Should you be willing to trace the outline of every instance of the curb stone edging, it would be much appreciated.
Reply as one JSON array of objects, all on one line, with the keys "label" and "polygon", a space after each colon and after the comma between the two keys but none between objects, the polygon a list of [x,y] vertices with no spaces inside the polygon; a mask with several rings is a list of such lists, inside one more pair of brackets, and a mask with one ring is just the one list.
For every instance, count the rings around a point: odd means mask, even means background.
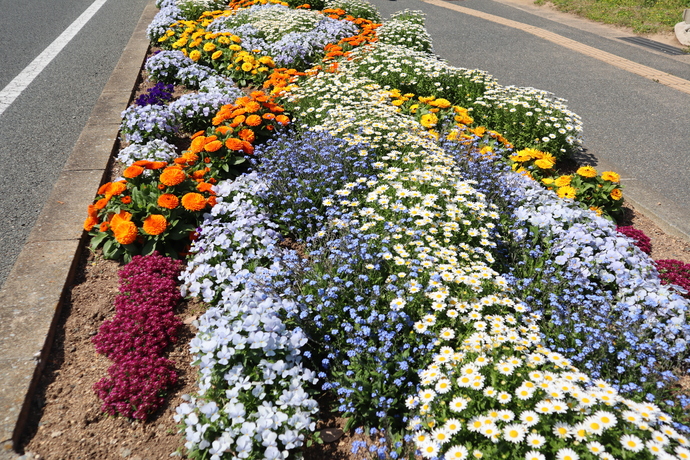
[{"label": "curb stone edging", "polygon": [[149,47],[146,30],[157,12],[154,0],[149,0],[122,54],[102,92],[26,242],[0,292],[0,414],[5,414],[0,419],[0,460],[15,459],[20,456],[14,450],[18,445],[29,415],[33,395],[49,355],[61,311],[64,294],[73,278],[79,256],[85,242],[83,223],[86,207],[92,203],[97,189],[102,184],[117,142],[122,112],[129,104]]}]

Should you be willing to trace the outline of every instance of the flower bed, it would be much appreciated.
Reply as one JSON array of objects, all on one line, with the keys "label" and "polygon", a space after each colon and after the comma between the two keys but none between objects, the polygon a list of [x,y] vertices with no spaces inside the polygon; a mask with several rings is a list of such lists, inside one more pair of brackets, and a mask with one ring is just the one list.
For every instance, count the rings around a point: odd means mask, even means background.
[{"label": "flower bed", "polygon": [[[688,366],[688,303],[674,286],[663,286],[652,260],[606,218],[616,217],[622,197],[617,174],[583,166],[572,175],[557,174],[557,162],[579,148],[580,121],[558,97],[530,88],[503,87],[482,71],[453,68],[433,55],[422,12],[404,11],[382,24],[374,7],[360,0],[342,0],[311,6],[246,0],[200,14],[191,2],[165,1],[148,34],[163,49],[145,64],[151,79],[197,91],[172,102],[152,90],[146,107],[127,111],[122,133],[133,143],[119,157],[129,164],[123,179],[103,186],[85,224],[109,257],[128,257],[160,250],[186,259],[181,292],[209,304],[190,347],[199,372],[198,391],[176,410],[189,458],[286,458],[314,437],[317,392],[329,392],[348,421],[346,429],[365,427],[383,433],[384,442],[364,447],[382,458],[417,453],[425,457],[466,458],[689,458],[686,413],[690,400],[670,390]],[[166,141],[187,131],[192,145],[179,154]],[[255,87],[240,97],[232,82]]]}]

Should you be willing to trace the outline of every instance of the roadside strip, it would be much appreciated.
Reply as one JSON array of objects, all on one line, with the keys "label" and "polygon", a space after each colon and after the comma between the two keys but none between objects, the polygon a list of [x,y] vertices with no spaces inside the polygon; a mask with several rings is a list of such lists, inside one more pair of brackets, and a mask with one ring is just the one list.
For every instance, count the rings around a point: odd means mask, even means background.
[{"label": "roadside strip", "polygon": [[129,103],[149,46],[145,31],[157,12],[154,0],[149,0],[132,35],[95,106],[83,130],[0,293],[0,413],[5,414],[0,420],[0,459],[13,459],[18,457],[14,451],[23,433],[29,414],[34,392],[48,357],[59,318],[65,293],[73,277],[84,240],[83,222],[86,210],[102,182],[116,144],[122,113]]},{"label": "roadside strip", "polygon": [[629,60],[584,44],[549,31],[537,27],[491,14],[460,6],[443,0],[421,0],[426,3],[445,8],[517,29],[521,30],[582,54],[599,60],[629,72],[685,93],[690,95],[690,81],[675,76],[670,74]]}]

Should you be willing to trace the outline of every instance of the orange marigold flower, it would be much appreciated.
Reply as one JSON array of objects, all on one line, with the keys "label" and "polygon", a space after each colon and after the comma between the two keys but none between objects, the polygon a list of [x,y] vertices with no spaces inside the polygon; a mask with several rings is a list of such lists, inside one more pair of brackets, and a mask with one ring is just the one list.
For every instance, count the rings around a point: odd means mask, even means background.
[{"label": "orange marigold flower", "polygon": [[212,184],[210,184],[206,182],[201,182],[197,185],[196,189],[200,192],[207,192],[212,193]]},{"label": "orange marigold flower", "polygon": [[157,170],[157,169],[161,169],[167,166],[167,162],[163,161],[152,161],[149,166],[148,169]]},{"label": "orange marigold flower", "polygon": [[91,205],[88,205],[87,212],[88,216],[95,217],[99,216],[98,215],[98,210],[93,204],[89,204]]},{"label": "orange marigold flower", "polygon": [[144,170],[144,168],[140,166],[134,165],[130,166],[124,170],[123,175],[126,178],[134,178],[142,174]]},{"label": "orange marigold flower", "polygon": [[205,168],[205,170],[198,170],[191,173],[191,177],[194,179],[202,179],[207,172],[208,168]]},{"label": "orange marigold flower", "polygon": [[619,188],[615,188],[617,189],[612,190],[610,194],[610,195],[612,199],[617,201],[621,199],[622,197],[622,190]]},{"label": "orange marigold flower", "polygon": [[256,101],[261,102],[265,102],[269,99],[267,95],[262,91],[254,91],[249,95]]},{"label": "orange marigold flower", "polygon": [[191,139],[194,139],[205,134],[205,131],[203,130],[202,130],[195,132],[191,137]]},{"label": "orange marigold flower", "polygon": [[212,196],[207,199],[208,203],[211,207],[215,206],[216,202],[216,197],[214,196]]},{"label": "orange marigold flower", "polygon": [[131,244],[135,242],[138,235],[138,228],[132,221],[126,221],[121,223],[116,227],[114,227],[111,222],[111,227],[113,230],[115,238],[120,244],[124,245]]},{"label": "orange marigold flower", "polygon": [[246,124],[253,127],[257,126],[261,124],[261,117],[258,115],[254,114],[250,115],[246,118],[245,123]]},{"label": "orange marigold flower", "polygon": [[223,145],[222,141],[214,140],[205,145],[204,148],[207,152],[215,152],[219,150]]},{"label": "orange marigold flower", "polygon": [[158,184],[157,188],[160,190],[163,190],[167,187],[163,184]]},{"label": "orange marigold flower", "polygon": [[238,134],[239,138],[243,140],[251,143],[255,141],[256,137],[254,131],[246,128],[241,130]]},{"label": "orange marigold flower", "polygon": [[239,125],[245,121],[246,117],[243,115],[239,115],[233,118],[233,122],[231,124],[232,127],[235,127]]},{"label": "orange marigold flower", "polygon": [[254,148],[249,142],[243,141],[242,142],[243,146],[242,147],[242,151],[245,153],[250,155],[254,153]]},{"label": "orange marigold flower", "polygon": [[125,196],[121,198],[121,202],[124,204],[129,204],[133,201],[132,200],[131,196]]},{"label": "orange marigold flower", "polygon": [[230,130],[231,132],[232,128],[224,125],[225,126],[220,126],[216,128],[216,132],[221,135],[226,135]]},{"label": "orange marigold flower", "polygon": [[153,214],[145,218],[143,222],[143,230],[150,235],[156,236],[162,233],[166,230],[168,223],[166,218],[163,215]]},{"label": "orange marigold flower", "polygon": [[239,139],[230,137],[232,138],[228,138],[225,142],[225,146],[229,149],[234,151],[238,151],[242,149],[243,145],[242,143],[243,141]]},{"label": "orange marigold flower", "polygon": [[254,101],[250,101],[244,107],[247,113],[252,113],[256,112],[260,110],[261,106],[258,102]]},{"label": "orange marigold flower", "polygon": [[98,190],[97,194],[100,195],[106,194],[106,192],[111,184],[111,182],[106,182],[108,183],[103,184]]},{"label": "orange marigold flower", "polygon": [[103,232],[107,231],[110,225],[109,222],[102,222],[99,227],[99,231],[102,232]]},{"label": "orange marigold flower", "polygon": [[109,197],[107,198],[103,198],[98,200],[94,205],[95,208],[99,210],[104,208],[107,204],[108,203],[110,198]]},{"label": "orange marigold flower", "polygon": [[176,195],[170,194],[163,194],[158,197],[157,203],[159,207],[167,209],[176,209],[179,204],[179,200]]},{"label": "orange marigold flower", "polygon": [[113,182],[115,183],[111,183],[106,192],[106,194],[109,194],[113,196],[119,195],[125,191],[126,189],[126,183],[120,182]]},{"label": "orange marigold flower", "polygon": [[195,192],[191,192],[184,195],[181,201],[184,208],[190,211],[199,211],[205,208],[207,204],[207,200],[200,194]]},{"label": "orange marigold flower", "polygon": [[199,156],[195,153],[188,151],[184,153],[183,153],[181,157],[182,158],[188,163],[192,164],[198,161],[199,160]]},{"label": "orange marigold flower", "polygon": [[198,136],[192,140],[191,144],[187,152],[192,153],[200,153],[203,149],[206,141],[206,137],[204,136]]},{"label": "orange marigold flower", "polygon": [[290,119],[286,116],[281,114],[276,117],[276,122],[284,126],[288,124],[290,121]]},{"label": "orange marigold flower", "polygon": [[185,180],[187,176],[181,169],[173,167],[167,167],[162,173],[160,177],[160,182],[167,186],[174,186],[179,184]]},{"label": "orange marigold flower", "polygon": [[93,228],[96,225],[100,222],[98,218],[92,216],[88,216],[85,220],[83,226],[84,230],[88,232],[90,232]]},{"label": "orange marigold flower", "polygon": [[153,161],[147,160],[137,160],[139,161],[135,161],[132,165],[136,166],[140,166],[144,168],[148,168],[152,162]]}]

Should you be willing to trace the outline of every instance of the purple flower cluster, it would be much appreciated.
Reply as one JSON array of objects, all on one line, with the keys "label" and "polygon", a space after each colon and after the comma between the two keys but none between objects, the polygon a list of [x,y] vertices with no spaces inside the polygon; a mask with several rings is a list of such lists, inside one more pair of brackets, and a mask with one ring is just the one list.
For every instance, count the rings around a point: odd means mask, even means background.
[{"label": "purple flower cluster", "polygon": [[177,283],[181,268],[180,262],[154,253],[147,256],[136,256],[120,272],[120,294],[115,298],[115,316],[102,324],[98,333],[92,340],[97,351],[115,362],[108,371],[109,376],[102,379],[93,386],[97,396],[103,401],[102,410],[110,415],[118,414],[137,419],[144,419],[164,403],[163,393],[178,381],[173,362],[161,356],[166,347],[177,339],[177,332],[182,322],[174,315],[173,310],[181,298]]},{"label": "purple flower cluster", "polygon": [[146,93],[141,95],[136,99],[135,104],[139,106],[154,105],[163,105],[173,99],[172,90],[173,92],[174,85],[170,84],[166,84],[162,82],[157,82],[154,87],[148,89]]},{"label": "purple flower cluster", "polygon": [[652,247],[650,238],[642,231],[631,226],[617,226],[616,229],[618,232],[632,239],[634,244],[642,251],[647,254],[651,254]]},{"label": "purple flower cluster", "polygon": [[690,298],[690,265],[678,260],[672,259],[654,261],[659,274],[662,284],[680,286],[685,292],[682,293],[685,298]]}]

